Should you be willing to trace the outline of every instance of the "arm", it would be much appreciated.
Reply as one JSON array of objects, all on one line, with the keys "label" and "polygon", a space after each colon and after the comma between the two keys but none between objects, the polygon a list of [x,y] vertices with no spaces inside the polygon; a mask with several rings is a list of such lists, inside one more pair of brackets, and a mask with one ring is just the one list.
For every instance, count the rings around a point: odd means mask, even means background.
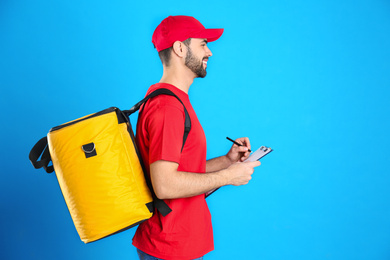
[{"label": "arm", "polygon": [[[158,109],[149,115],[146,124],[149,134],[149,156],[148,161],[153,161],[150,165],[150,175],[152,184],[157,197],[161,199],[168,199],[189,197],[202,194],[225,185],[242,185],[248,183],[254,170],[253,168],[261,164],[259,162],[249,163],[231,163],[235,161],[243,160],[248,153],[243,151],[244,147],[240,146],[233,146],[231,150],[225,157],[230,161],[225,161],[225,159],[218,159],[209,165],[213,171],[209,173],[194,173],[178,171],[178,164],[180,157],[180,152],[182,141],[178,136],[182,137],[184,129],[181,127],[184,123],[183,110],[182,112],[180,103],[174,106],[167,100],[173,97],[161,97]],[[244,138],[240,140],[242,144],[249,145],[249,140]],[[173,104],[178,101],[175,98]]]},{"label": "arm", "polygon": [[247,184],[251,178],[254,168],[260,165],[259,161],[254,162],[236,163],[233,164],[227,168],[219,171],[208,173],[194,173],[177,171],[178,167],[178,163],[161,160],[151,163],[150,168],[151,178],[154,190],[158,198],[163,199],[168,199],[189,197],[203,194],[211,190],[227,185],[233,185],[238,186]]}]

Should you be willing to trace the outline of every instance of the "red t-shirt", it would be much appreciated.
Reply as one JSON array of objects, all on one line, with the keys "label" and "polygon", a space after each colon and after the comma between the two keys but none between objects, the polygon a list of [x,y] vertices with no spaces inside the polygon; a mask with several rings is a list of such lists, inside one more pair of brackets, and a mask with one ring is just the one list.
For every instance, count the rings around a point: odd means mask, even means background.
[{"label": "red t-shirt", "polygon": [[[181,150],[183,141],[185,115],[183,106],[174,96],[160,95],[149,100],[141,110],[137,125],[136,142],[148,173],[150,164],[159,160],[171,161],[179,164],[178,171],[205,173],[206,165],[206,138],[202,127],[189,100],[188,94],[169,84],[158,83],[150,87],[147,94],[159,88],[167,88],[176,94],[184,104],[191,119],[191,129],[182,152]],[[157,210],[150,219],[140,224],[133,239],[133,245],[145,253],[164,259],[194,259],[202,256],[214,249],[211,217],[204,194],[188,198],[164,200],[173,211],[164,217]]]}]

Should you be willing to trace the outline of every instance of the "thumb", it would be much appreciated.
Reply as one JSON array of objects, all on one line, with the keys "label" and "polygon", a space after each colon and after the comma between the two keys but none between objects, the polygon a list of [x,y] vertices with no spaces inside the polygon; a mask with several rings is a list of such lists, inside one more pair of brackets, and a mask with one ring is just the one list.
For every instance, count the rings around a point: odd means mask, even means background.
[{"label": "thumb", "polygon": [[244,162],[249,165],[248,166],[253,168],[256,167],[260,166],[261,164],[261,162],[259,161],[253,161],[251,162]]}]

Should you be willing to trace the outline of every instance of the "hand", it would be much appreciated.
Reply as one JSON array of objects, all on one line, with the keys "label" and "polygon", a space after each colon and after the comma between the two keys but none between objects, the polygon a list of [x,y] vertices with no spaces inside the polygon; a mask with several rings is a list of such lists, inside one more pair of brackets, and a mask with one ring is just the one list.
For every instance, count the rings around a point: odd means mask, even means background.
[{"label": "hand", "polygon": [[243,145],[241,146],[239,146],[235,144],[234,143],[226,156],[231,163],[242,162],[248,158],[250,154],[251,153],[247,150],[251,149],[249,138],[245,137],[244,137],[234,140],[237,142]]},{"label": "hand", "polygon": [[228,184],[236,186],[243,185],[247,184],[251,179],[251,175],[253,174],[255,166],[256,167],[261,165],[260,161],[257,161],[253,162],[240,162],[233,164],[229,167],[226,169],[227,173],[228,180]]}]

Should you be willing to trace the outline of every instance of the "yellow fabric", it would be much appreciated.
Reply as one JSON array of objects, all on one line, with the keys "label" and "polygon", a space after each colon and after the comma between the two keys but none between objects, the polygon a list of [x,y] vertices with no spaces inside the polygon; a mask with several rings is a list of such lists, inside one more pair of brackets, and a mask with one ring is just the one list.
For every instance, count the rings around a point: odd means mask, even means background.
[{"label": "yellow fabric", "polygon": [[[124,123],[119,124],[115,111],[106,114],[86,119],[57,130],[48,133],[48,144],[54,168],[63,194],[76,228],[82,241],[86,243],[94,241],[119,231],[148,218],[152,216],[145,204],[153,201],[152,197],[145,181],[143,172],[130,135],[128,129],[128,124]],[[96,156],[86,158],[82,146],[90,143],[95,143]]]}]

